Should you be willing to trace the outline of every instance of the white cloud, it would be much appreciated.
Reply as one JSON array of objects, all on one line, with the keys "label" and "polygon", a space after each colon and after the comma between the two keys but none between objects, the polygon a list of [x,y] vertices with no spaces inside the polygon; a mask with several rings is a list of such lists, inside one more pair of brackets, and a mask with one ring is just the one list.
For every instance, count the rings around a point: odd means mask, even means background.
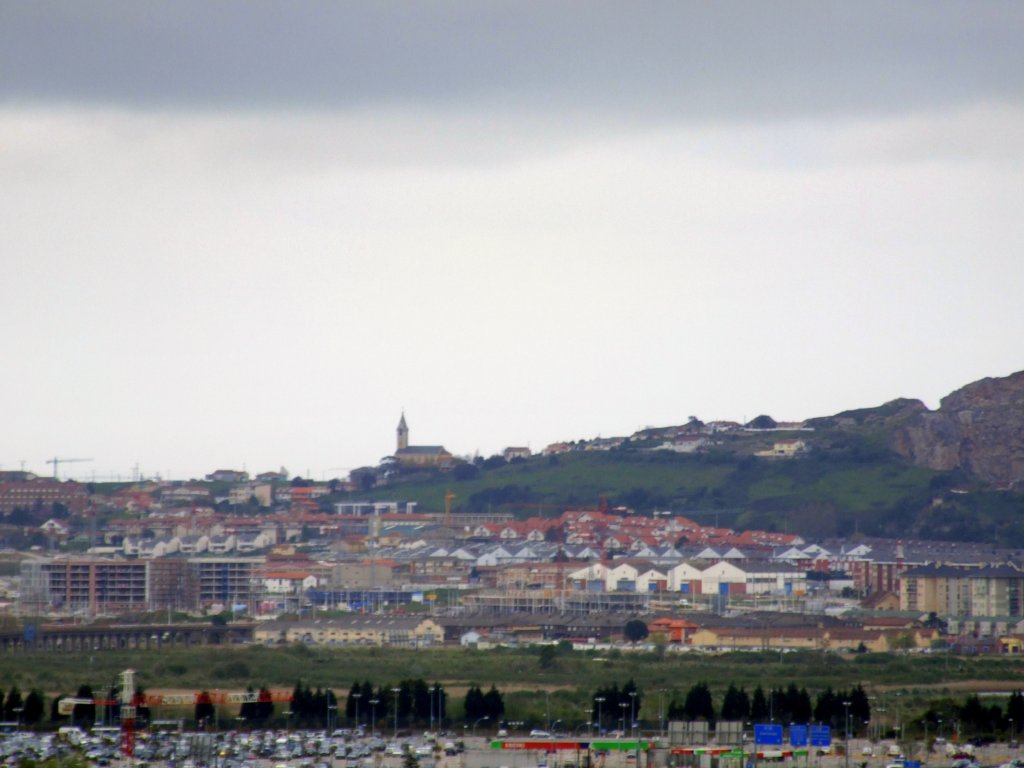
[{"label": "white cloud", "polygon": [[5,254],[0,303],[14,374],[0,383],[0,398],[20,404],[6,432],[24,456],[0,457],[5,463],[69,452],[96,455],[98,471],[132,466],[196,475],[226,463],[309,471],[373,462],[389,450],[399,407],[406,406],[416,440],[443,443],[458,452],[633,430],[641,425],[769,412],[781,419],[810,416],[902,396],[937,397],[969,380],[1019,368],[1014,335],[1024,318],[1016,292],[1022,281],[1024,154],[1015,151],[1022,112],[1001,107],[871,121],[637,126],[549,122],[535,116],[405,110],[236,114],[9,107],[0,112],[0,219]]}]

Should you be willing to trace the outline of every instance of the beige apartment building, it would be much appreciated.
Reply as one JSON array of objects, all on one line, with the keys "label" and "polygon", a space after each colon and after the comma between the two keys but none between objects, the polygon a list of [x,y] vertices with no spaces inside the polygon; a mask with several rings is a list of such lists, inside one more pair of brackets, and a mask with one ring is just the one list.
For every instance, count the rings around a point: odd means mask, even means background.
[{"label": "beige apartment building", "polygon": [[958,567],[943,565],[926,565],[907,570],[900,575],[900,610],[955,616],[1000,616],[1011,617],[1024,616],[1022,597],[1024,593],[1024,573],[1009,565],[973,567]]},{"label": "beige apartment building", "polygon": [[338,618],[297,621],[293,622],[279,621],[268,622],[255,629],[254,638],[257,643],[269,645],[300,643],[322,645],[417,646],[441,644],[445,638],[443,628],[432,619],[423,617],[354,614]]}]

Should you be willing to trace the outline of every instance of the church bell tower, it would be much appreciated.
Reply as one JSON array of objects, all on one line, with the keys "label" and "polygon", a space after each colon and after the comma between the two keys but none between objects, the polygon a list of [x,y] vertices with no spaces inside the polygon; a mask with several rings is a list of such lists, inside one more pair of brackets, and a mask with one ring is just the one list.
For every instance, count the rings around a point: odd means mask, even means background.
[{"label": "church bell tower", "polygon": [[397,450],[400,451],[408,447],[408,441],[409,431],[403,412],[396,431],[397,433]]}]

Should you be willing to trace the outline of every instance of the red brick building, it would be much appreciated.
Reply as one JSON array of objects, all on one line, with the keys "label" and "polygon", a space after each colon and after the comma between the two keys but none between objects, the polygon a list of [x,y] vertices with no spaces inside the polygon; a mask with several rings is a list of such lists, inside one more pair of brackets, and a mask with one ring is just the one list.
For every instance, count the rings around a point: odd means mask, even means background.
[{"label": "red brick building", "polygon": [[38,478],[33,480],[0,482],[0,513],[8,513],[16,509],[25,509],[30,510],[38,508],[49,509],[54,503],[62,504],[75,514],[85,510],[89,502],[89,497],[85,486],[74,481],[60,481],[53,479]]}]

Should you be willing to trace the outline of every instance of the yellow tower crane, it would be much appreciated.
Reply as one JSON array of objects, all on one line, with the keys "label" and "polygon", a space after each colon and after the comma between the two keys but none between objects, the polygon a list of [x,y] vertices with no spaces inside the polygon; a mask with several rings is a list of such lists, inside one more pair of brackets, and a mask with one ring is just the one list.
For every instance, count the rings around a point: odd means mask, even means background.
[{"label": "yellow tower crane", "polygon": [[447,489],[444,498],[445,520],[445,527],[450,530],[451,528],[451,503],[457,496],[449,489]]}]

